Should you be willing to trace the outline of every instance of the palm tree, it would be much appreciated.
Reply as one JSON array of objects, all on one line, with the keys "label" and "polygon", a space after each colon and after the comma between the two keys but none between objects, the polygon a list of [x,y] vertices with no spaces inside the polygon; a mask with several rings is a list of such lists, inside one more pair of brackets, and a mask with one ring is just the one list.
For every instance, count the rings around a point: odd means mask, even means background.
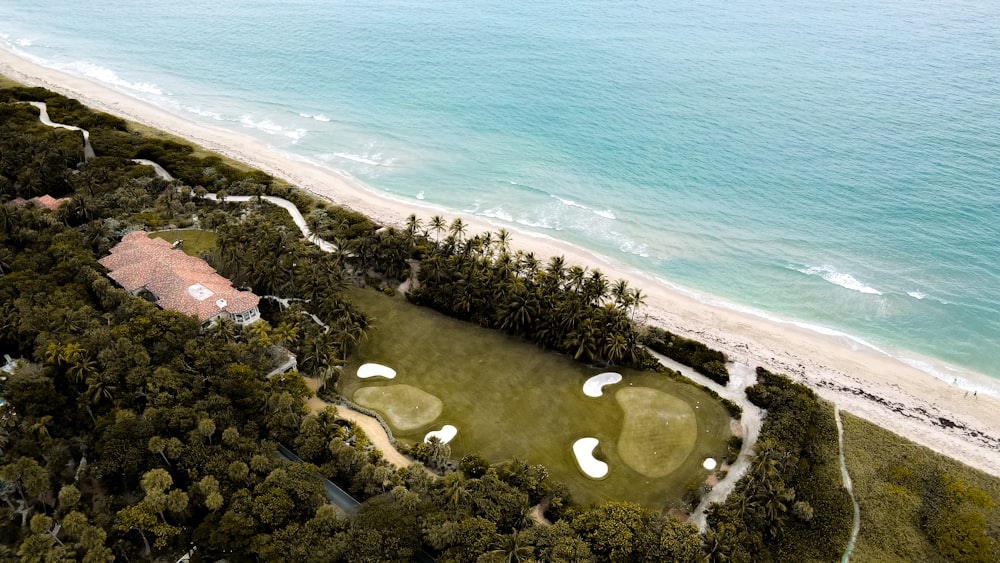
[{"label": "palm tree", "polygon": [[497,242],[499,246],[499,252],[505,252],[509,251],[510,238],[510,234],[505,228],[501,228],[497,235]]},{"label": "palm tree", "polygon": [[468,491],[465,486],[465,480],[459,473],[451,473],[440,481],[442,493],[445,499],[446,505],[455,511],[464,503],[469,496]]},{"label": "palm tree", "polygon": [[86,396],[89,403],[96,406],[106,401],[110,403],[114,403],[114,395],[117,390],[114,380],[105,374],[95,375],[86,378],[87,387]]},{"label": "palm tree", "polygon": [[285,322],[281,322],[272,330],[271,337],[275,344],[280,345],[295,340],[297,337],[299,332],[299,328]]},{"label": "palm tree", "polygon": [[168,466],[172,466],[164,453],[168,442],[163,438],[159,436],[152,436],[148,442],[148,450],[152,453],[156,453],[160,455]]},{"label": "palm tree", "polygon": [[628,282],[623,279],[619,279],[611,286],[610,295],[614,298],[615,304],[626,311],[631,301],[631,292],[628,286]]},{"label": "palm tree", "polygon": [[639,306],[645,304],[645,300],[646,296],[639,288],[633,290],[631,296],[631,300],[632,310],[630,320],[634,322],[634,317],[637,310]]},{"label": "palm tree", "polygon": [[604,349],[604,355],[607,359],[609,365],[614,365],[624,357],[628,347],[627,342],[624,336],[620,334],[613,334],[607,336]]},{"label": "palm tree", "polygon": [[97,363],[82,351],[70,365],[67,370],[66,373],[70,380],[77,383],[85,381],[91,376],[95,374],[97,370]]},{"label": "palm tree", "polygon": [[606,298],[608,294],[608,285],[607,278],[598,270],[593,270],[589,277],[584,283],[584,293],[588,302],[599,306]]},{"label": "palm tree", "polygon": [[520,563],[528,561],[534,552],[533,546],[528,545],[522,545],[520,531],[516,530],[508,535],[502,536],[496,544],[496,548],[486,553],[488,560],[506,563]]},{"label": "palm tree", "polygon": [[406,221],[407,229],[408,240],[412,242],[422,225],[420,220],[414,213],[408,216]]},{"label": "palm tree", "polygon": [[446,226],[445,220],[439,215],[436,215],[431,218],[430,223],[430,229],[436,233],[435,245],[439,244],[441,232],[445,230]]},{"label": "palm tree", "polygon": [[717,531],[713,528],[709,528],[702,537],[703,549],[710,563],[728,563],[730,560],[730,549],[729,540],[726,536],[725,532]]},{"label": "palm tree", "polygon": [[567,274],[568,288],[569,289],[577,293],[581,292],[584,286],[586,273],[585,269],[578,265],[574,265],[569,268],[569,270]]},{"label": "palm tree", "polygon": [[338,366],[327,366],[319,371],[317,376],[319,383],[318,389],[322,391],[331,380],[338,381],[341,370]]},{"label": "palm tree", "polygon": [[455,237],[457,241],[461,241],[465,234],[467,229],[465,224],[460,217],[456,217],[452,222],[449,227],[449,232]]},{"label": "palm tree", "polygon": [[597,343],[595,339],[596,330],[593,324],[593,320],[589,318],[585,318],[577,329],[569,336],[570,342],[575,350],[574,359],[584,358],[586,360],[593,360],[597,353]]}]

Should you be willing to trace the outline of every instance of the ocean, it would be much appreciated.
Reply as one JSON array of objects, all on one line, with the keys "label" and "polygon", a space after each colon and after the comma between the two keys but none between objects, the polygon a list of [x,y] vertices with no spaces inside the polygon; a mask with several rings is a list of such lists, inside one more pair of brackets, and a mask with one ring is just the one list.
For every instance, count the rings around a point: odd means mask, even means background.
[{"label": "ocean", "polygon": [[0,3],[0,46],[59,70],[96,80],[185,116],[262,138],[273,147],[339,170],[400,199],[426,202],[480,216],[510,229],[540,233],[574,243],[730,306],[784,319],[879,348],[951,382],[951,371],[912,359],[926,356],[1000,378],[1000,18],[1000,3],[939,0],[878,0],[854,1],[709,0],[701,3],[488,0],[419,2],[261,0],[144,2],[48,0]]}]

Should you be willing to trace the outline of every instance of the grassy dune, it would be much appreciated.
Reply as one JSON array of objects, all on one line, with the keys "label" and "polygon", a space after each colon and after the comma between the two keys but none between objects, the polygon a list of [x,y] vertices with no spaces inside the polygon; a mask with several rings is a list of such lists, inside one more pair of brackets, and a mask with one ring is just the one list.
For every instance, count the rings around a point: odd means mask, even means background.
[{"label": "grassy dune", "polygon": [[[995,505],[1000,499],[1000,480],[914,443],[862,419],[842,412],[846,461],[861,512],[861,528],[851,560],[860,563],[890,561],[999,561],[1000,555],[996,540],[1000,535],[1000,509]],[[981,515],[985,528],[982,535],[975,533],[975,514]]]}]

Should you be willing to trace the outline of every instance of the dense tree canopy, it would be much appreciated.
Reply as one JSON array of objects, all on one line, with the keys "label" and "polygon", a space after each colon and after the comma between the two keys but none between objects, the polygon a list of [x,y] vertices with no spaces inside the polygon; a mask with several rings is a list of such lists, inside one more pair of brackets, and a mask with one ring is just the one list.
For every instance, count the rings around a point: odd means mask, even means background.
[{"label": "dense tree canopy", "polygon": [[[544,467],[513,459],[493,467],[474,455],[464,458],[459,472],[432,475],[420,461],[400,470],[387,463],[361,430],[338,416],[334,407],[310,414],[303,401],[311,394],[299,372],[271,373],[290,349],[303,373],[329,383],[357,343],[372,336],[375,321],[351,305],[342,292],[352,282],[390,287],[409,275],[413,300],[467,320],[515,334],[590,363],[648,365],[634,322],[642,292],[556,258],[546,263],[510,247],[507,231],[470,236],[460,219],[448,225],[435,216],[425,228],[412,216],[405,229],[380,229],[363,215],[317,202],[260,172],[248,170],[175,141],[130,131],[126,123],[39,88],[0,89],[0,193],[2,202],[44,194],[73,197],[57,210],[0,204],[0,351],[22,360],[3,386],[0,417],[0,557],[25,561],[175,558],[187,552],[196,560],[400,561],[426,550],[440,561],[695,561],[706,555],[744,560],[751,554],[831,554],[845,533],[841,492],[827,488],[828,421],[810,393],[766,376],[753,398],[772,412],[754,466],[730,501],[714,511],[709,534],[636,505],[613,502],[591,508],[575,505],[565,485],[551,482]],[[264,321],[246,328],[224,321],[204,329],[196,319],[162,309],[113,285],[97,262],[128,230],[169,226],[213,229],[217,246],[204,257],[233,282],[261,294]],[[286,196],[306,214],[312,231],[336,244],[340,252],[325,254],[301,237],[284,214],[259,198],[245,204],[199,198],[204,193]],[[974,494],[962,492],[953,512],[927,523],[944,550],[977,546],[978,537],[950,533],[957,521],[976,531]],[[83,161],[79,132],[43,128],[26,100],[45,100],[53,120],[88,128],[97,157]],[[365,503],[349,518],[326,501],[322,478],[332,479]],[[448,450],[433,444],[414,452],[432,467],[443,468]],[[132,158],[154,159],[178,179],[166,181]],[[285,461],[275,451],[279,441],[296,451],[305,463]],[[829,539],[804,548],[791,540],[823,536]],[[535,506],[543,507],[552,525],[536,523]],[[954,497],[957,486],[945,479],[942,490]]]}]

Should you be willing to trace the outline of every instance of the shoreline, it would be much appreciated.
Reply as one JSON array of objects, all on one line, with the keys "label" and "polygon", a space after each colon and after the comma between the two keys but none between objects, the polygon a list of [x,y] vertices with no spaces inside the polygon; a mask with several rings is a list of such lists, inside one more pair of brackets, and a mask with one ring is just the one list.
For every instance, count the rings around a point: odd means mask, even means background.
[{"label": "shoreline", "polygon": [[[405,201],[380,193],[345,174],[281,152],[247,135],[195,122],[91,80],[72,76],[37,64],[0,47],[0,73],[27,85],[40,86],[76,99],[88,106],[181,137],[210,150],[250,165],[331,202],[365,214],[381,224],[402,225],[411,212],[425,221],[437,213],[449,221],[460,216],[473,233],[504,227],[516,235],[513,247],[533,252],[541,261],[562,254],[567,262],[602,270],[611,280],[621,278],[647,294],[644,312],[648,323],[699,340],[726,353],[731,361],[781,372],[807,384],[839,407],[939,452],[1000,477],[1000,398],[985,393],[974,395],[906,362],[925,362],[935,365],[944,364],[912,353],[898,358],[846,334],[808,328],[805,323],[783,318],[680,287],[665,280],[558,239],[421,202]],[[969,389],[997,391],[994,378],[950,365],[951,377],[968,382]]]}]

